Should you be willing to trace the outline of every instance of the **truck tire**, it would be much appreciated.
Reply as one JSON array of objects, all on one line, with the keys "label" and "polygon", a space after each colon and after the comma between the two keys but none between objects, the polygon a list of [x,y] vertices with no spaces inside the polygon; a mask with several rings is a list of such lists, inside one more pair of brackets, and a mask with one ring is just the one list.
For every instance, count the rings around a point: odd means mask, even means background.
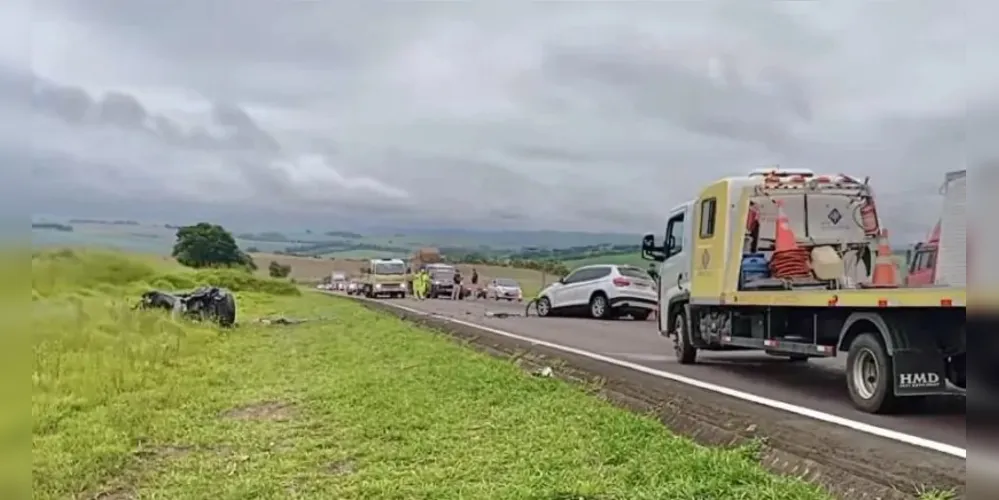
[{"label": "truck tire", "polygon": [[893,392],[893,365],[879,333],[866,332],[858,335],[849,346],[846,364],[847,387],[851,399],[855,407],[868,413],[881,414],[895,412],[899,407],[899,399]]},{"label": "truck tire", "polygon": [[672,326],[674,345],[674,352],[678,363],[685,365],[693,364],[696,362],[697,348],[691,344],[685,311],[681,309],[673,318],[672,322]]}]

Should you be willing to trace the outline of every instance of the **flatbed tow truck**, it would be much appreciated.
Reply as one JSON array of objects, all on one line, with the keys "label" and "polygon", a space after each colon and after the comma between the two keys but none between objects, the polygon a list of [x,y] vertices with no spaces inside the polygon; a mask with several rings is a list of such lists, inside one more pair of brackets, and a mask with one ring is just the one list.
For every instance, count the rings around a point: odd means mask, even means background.
[{"label": "flatbed tow truck", "polygon": [[[846,351],[846,384],[854,407],[871,414],[903,411],[911,402],[930,395],[966,395],[965,284],[934,283],[923,287],[903,287],[887,246],[887,232],[881,227],[870,182],[843,175],[815,175],[812,171],[764,169],[714,182],[703,189],[697,198],[670,210],[662,244],[650,233],[642,241],[642,257],[660,263],[659,333],[673,340],[675,356],[680,364],[694,364],[698,351],[760,350],[798,362],[814,357],[834,357]],[[961,207],[943,211],[942,230],[941,245],[964,245],[965,204],[945,201],[945,207]],[[955,276],[966,266],[963,252],[951,252],[947,266]],[[944,196],[964,196],[962,188]]]}]

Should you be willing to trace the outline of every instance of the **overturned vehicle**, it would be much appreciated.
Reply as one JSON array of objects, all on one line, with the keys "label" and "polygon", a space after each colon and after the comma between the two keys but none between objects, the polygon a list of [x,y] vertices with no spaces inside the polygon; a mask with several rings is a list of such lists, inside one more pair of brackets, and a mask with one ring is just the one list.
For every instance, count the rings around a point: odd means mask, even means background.
[{"label": "overturned vehicle", "polygon": [[174,293],[152,290],[144,293],[137,307],[143,309],[161,309],[170,311],[175,315],[198,321],[210,321],[224,327],[231,327],[235,325],[236,311],[235,296],[228,289],[209,286],[204,286],[189,292]]}]

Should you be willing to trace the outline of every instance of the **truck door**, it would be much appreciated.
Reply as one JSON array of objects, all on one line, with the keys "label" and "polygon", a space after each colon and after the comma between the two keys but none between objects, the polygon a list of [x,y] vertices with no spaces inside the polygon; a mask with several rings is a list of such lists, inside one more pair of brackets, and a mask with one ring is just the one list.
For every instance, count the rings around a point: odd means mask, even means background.
[{"label": "truck door", "polygon": [[701,300],[715,303],[721,301],[726,290],[725,278],[730,247],[736,244],[741,250],[742,246],[741,234],[737,242],[729,243],[729,187],[727,182],[718,182],[704,190],[693,208],[696,227],[692,228],[693,241],[687,246],[692,246],[693,273],[690,292],[692,301]]},{"label": "truck door", "polygon": [[691,205],[687,203],[671,212],[666,226],[663,246],[665,258],[660,268],[660,277],[659,298],[661,312],[658,316],[661,334],[668,331],[668,323],[670,300],[684,292],[690,279],[690,272],[691,266],[689,244],[686,228]]}]

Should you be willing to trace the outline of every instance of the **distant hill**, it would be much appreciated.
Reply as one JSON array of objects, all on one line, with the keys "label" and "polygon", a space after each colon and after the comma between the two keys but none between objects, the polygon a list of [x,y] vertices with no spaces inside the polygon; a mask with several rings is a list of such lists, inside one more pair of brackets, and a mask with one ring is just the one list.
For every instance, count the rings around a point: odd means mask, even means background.
[{"label": "distant hill", "polygon": [[36,223],[32,223],[32,230],[46,230],[55,231],[70,232],[74,231],[73,226],[65,224],[42,222],[38,222]]}]

